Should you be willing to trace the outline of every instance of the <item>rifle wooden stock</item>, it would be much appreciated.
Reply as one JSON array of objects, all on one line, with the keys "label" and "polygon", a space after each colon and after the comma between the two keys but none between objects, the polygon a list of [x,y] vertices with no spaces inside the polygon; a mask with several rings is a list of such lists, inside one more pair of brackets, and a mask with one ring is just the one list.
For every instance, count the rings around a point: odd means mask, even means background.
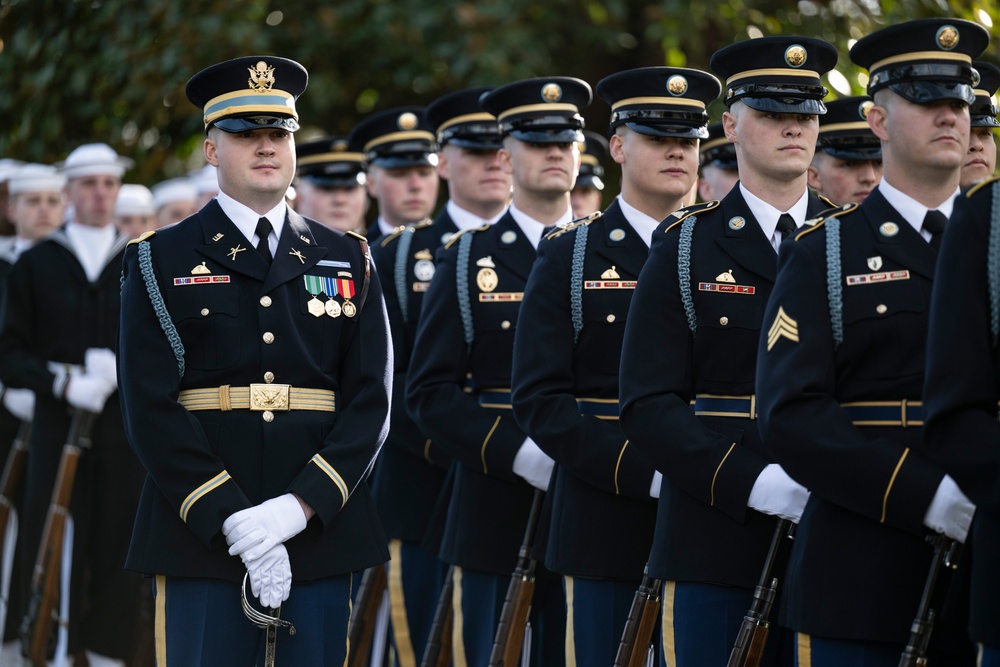
[{"label": "rifle wooden stock", "polygon": [[644,667],[649,647],[651,643],[660,606],[660,594],[661,582],[648,576],[648,565],[633,599],[614,663],[614,667]]},{"label": "rifle wooden stock", "polygon": [[365,570],[360,582],[358,593],[351,616],[349,627],[349,667],[363,667],[371,647],[378,613],[387,585],[387,577],[384,565],[376,565]]},{"label": "rifle wooden stock", "polygon": [[524,538],[519,551],[518,561],[510,581],[497,628],[488,667],[516,667],[519,662],[535,584],[535,570],[536,562],[531,557],[535,534],[545,492],[535,489]]},{"label": "rifle wooden stock", "polygon": [[769,616],[777,593],[778,578],[771,575],[781,546],[786,538],[793,538],[795,526],[790,520],[779,519],[763,566],[760,580],[754,592],[752,604],[742,623],[733,649],[726,667],[759,667],[769,632],[770,625]]},{"label": "rifle wooden stock", "polygon": [[90,448],[90,432],[97,415],[76,409],[73,416],[66,443],[63,447],[55,484],[33,572],[29,609],[22,626],[22,638],[28,649],[28,658],[32,667],[45,667],[47,655],[54,645],[55,637],[53,627],[58,619],[58,604],[64,536],[79,458],[83,450]]},{"label": "rifle wooden stock", "polygon": [[453,619],[452,610],[452,600],[454,589],[454,583],[453,578],[456,566],[452,565],[448,569],[445,581],[440,594],[427,643],[421,660],[420,667],[447,667],[451,664]]},{"label": "rifle wooden stock", "polygon": [[20,488],[25,464],[27,457],[27,445],[31,428],[31,421],[22,421],[20,425],[11,449],[7,458],[0,482],[0,562],[3,562],[4,555],[4,542],[3,537],[6,532],[15,499]]},{"label": "rifle wooden stock", "polygon": [[935,613],[931,606],[932,598],[939,573],[942,566],[952,569],[956,568],[961,549],[961,544],[943,535],[934,535],[927,538],[934,548],[931,564],[916,615],[911,625],[911,632],[909,640],[900,658],[899,667],[914,667],[927,665],[927,650],[933,628]]}]

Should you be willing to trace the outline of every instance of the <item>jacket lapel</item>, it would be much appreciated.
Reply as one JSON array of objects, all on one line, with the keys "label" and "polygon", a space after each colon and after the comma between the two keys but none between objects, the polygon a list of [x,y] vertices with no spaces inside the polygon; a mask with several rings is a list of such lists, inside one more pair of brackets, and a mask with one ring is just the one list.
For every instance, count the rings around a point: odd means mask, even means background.
[{"label": "jacket lapel", "polygon": [[326,256],[327,249],[316,245],[315,239],[301,215],[289,208],[273,262],[266,276],[262,292],[267,292],[279,285],[292,280],[303,274]]},{"label": "jacket lapel", "polygon": [[526,282],[536,256],[536,251],[508,211],[493,227],[492,232],[495,240],[493,260],[514,275]]},{"label": "jacket lapel", "polygon": [[211,259],[226,269],[258,280],[263,281],[269,268],[264,260],[243,234],[225,214],[214,198],[196,214],[203,231],[205,243],[195,248],[199,253]]},{"label": "jacket lapel", "polygon": [[765,237],[758,223],[744,200],[738,187],[734,187],[722,201],[721,208],[725,235],[717,237],[718,246],[739,265],[773,283],[776,276],[777,255],[769,240]]},{"label": "jacket lapel", "polygon": [[871,227],[877,250],[879,254],[890,258],[897,263],[920,274],[929,279],[933,280],[937,254],[937,250],[932,246],[890,205],[876,188],[866,199],[861,206]]},{"label": "jacket lapel", "polygon": [[625,217],[616,199],[597,222],[592,223],[588,243],[594,250],[597,255],[608,262],[608,268],[614,267],[620,275],[638,276],[648,255],[648,249],[639,235]]}]

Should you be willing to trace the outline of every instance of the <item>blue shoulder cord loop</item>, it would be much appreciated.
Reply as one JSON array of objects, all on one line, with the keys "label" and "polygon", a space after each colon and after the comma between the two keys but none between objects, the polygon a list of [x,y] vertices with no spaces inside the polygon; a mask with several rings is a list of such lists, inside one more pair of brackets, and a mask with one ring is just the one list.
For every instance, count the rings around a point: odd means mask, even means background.
[{"label": "blue shoulder cord loop", "polygon": [[575,230],[575,235],[571,268],[570,298],[571,316],[574,333],[574,347],[578,342],[583,326],[583,313],[582,294],[584,263],[586,249],[589,233],[589,225],[580,225]]},{"label": "blue shoulder cord loop", "polygon": [[683,221],[680,232],[678,251],[678,266],[679,286],[682,303],[688,322],[689,327],[693,336],[697,334],[697,322],[690,281],[691,271],[691,258],[693,229],[698,216],[691,216]]},{"label": "blue shoulder cord loop", "polygon": [[1000,180],[992,184],[992,200],[990,226],[988,241],[987,276],[989,288],[990,308],[990,321],[991,339],[993,346],[997,345],[1000,334]]},{"label": "blue shoulder cord loop", "polygon": [[838,350],[843,341],[843,295],[840,235],[840,221],[836,218],[830,218],[825,222],[826,234],[827,283],[827,290],[830,314],[834,351]]},{"label": "blue shoulder cord loop", "polygon": [[179,377],[183,378],[185,372],[184,347],[176,327],[171,319],[155,277],[152,262],[150,245],[148,241],[138,243],[138,254],[141,273],[155,313],[172,349],[177,361]]},{"label": "blue shoulder cord loop", "polygon": [[471,348],[474,338],[474,332],[468,280],[469,265],[473,232],[467,232],[460,237],[456,262],[456,285],[459,309],[464,331],[465,343]]},{"label": "blue shoulder cord loop", "polygon": [[407,259],[414,232],[412,228],[407,228],[402,233],[399,239],[395,258],[394,271],[394,283],[401,312],[404,325],[408,320],[408,291],[406,285],[406,279]]}]

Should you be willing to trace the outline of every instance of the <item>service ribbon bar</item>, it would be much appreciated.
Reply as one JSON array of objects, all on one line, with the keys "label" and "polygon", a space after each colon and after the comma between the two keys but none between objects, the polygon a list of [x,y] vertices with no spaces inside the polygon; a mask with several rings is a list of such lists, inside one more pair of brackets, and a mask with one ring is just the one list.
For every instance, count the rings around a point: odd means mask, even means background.
[{"label": "service ribbon bar", "polygon": [[523,292],[498,292],[496,293],[483,293],[479,294],[479,302],[521,302],[523,297]]},{"label": "service ribbon bar", "polygon": [[598,281],[584,281],[584,289],[635,289],[637,281],[621,280],[602,280]]},{"label": "service ribbon bar", "polygon": [[910,279],[910,274],[908,270],[899,270],[897,271],[852,275],[846,277],[847,286],[878,283]]},{"label": "service ribbon bar", "polygon": [[721,283],[701,282],[698,287],[699,291],[716,292],[734,294],[754,295],[756,290],[755,286],[749,286],[726,283]]},{"label": "service ribbon bar", "polygon": [[225,283],[230,283],[230,276],[226,275],[211,275],[209,276],[195,276],[174,278],[173,282],[173,286],[202,284]]}]

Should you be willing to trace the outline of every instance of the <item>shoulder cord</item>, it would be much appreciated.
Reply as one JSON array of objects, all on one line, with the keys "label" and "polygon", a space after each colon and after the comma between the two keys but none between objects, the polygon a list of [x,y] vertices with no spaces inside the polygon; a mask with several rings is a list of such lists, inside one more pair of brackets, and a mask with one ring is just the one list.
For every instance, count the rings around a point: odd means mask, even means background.
[{"label": "shoulder cord", "polygon": [[394,282],[402,317],[404,324],[408,322],[408,291],[406,287],[406,278],[407,260],[413,236],[413,228],[407,228],[401,235],[398,241],[394,267]]},{"label": "shoulder cord", "polygon": [[840,220],[836,218],[830,218],[825,223],[826,238],[827,288],[832,334],[835,352],[843,342],[843,295],[840,235]]},{"label": "shoulder cord", "polygon": [[138,244],[138,254],[141,273],[155,313],[173,351],[177,361],[179,377],[183,378],[185,372],[184,347],[176,328],[168,312],[154,274],[151,256],[151,249],[148,241],[144,241]]},{"label": "shoulder cord", "polygon": [[456,262],[456,287],[460,314],[463,326],[466,344],[471,348],[474,338],[474,333],[471,303],[468,280],[469,263],[471,251],[472,233],[468,232],[460,236]]},{"label": "shoulder cord", "polygon": [[683,306],[692,335],[697,335],[697,322],[690,282],[691,268],[690,262],[691,258],[693,229],[698,216],[690,216],[683,221],[680,232],[678,251],[678,269],[680,294]]},{"label": "shoulder cord", "polygon": [[1000,180],[993,184],[990,226],[988,242],[987,273],[990,303],[990,321],[991,339],[993,346],[997,345],[1000,334]]},{"label": "shoulder cord", "polygon": [[578,342],[583,326],[583,314],[582,291],[585,253],[589,234],[589,225],[583,225],[575,229],[575,234],[571,268],[570,299],[572,321],[574,333],[574,347]]}]

